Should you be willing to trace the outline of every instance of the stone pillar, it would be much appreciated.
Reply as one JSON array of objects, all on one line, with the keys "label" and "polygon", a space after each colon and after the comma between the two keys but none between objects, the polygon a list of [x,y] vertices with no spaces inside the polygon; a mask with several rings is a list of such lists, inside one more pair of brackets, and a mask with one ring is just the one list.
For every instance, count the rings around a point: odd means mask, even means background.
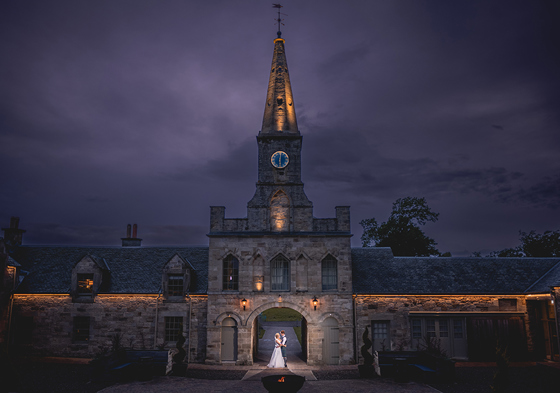
[{"label": "stone pillar", "polygon": [[253,365],[252,354],[252,346],[251,333],[252,327],[242,326],[238,326],[238,336],[237,341],[238,347],[238,351],[236,365]]},{"label": "stone pillar", "polygon": [[307,364],[310,366],[319,365],[323,364],[322,353],[323,330],[319,324],[313,323],[308,322],[307,326],[308,334],[308,345]]},{"label": "stone pillar", "polygon": [[216,327],[208,327],[207,332],[207,346],[206,357],[205,364],[221,364],[221,326]]}]

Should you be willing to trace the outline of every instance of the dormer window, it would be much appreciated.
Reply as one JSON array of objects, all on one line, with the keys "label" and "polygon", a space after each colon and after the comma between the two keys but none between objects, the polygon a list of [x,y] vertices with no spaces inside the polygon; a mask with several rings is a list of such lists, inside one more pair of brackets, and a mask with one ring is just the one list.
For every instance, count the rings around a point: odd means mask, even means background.
[{"label": "dormer window", "polygon": [[71,294],[74,302],[87,303],[91,303],[95,301],[95,296],[100,292],[106,291],[110,282],[110,269],[105,259],[92,255],[87,254],[77,262],[72,271]]},{"label": "dormer window", "polygon": [[191,275],[194,270],[191,264],[185,259],[178,254],[175,254],[165,265],[163,269],[162,285],[164,297],[166,301],[175,302],[181,302],[185,301],[185,296],[190,289]]},{"label": "dormer window", "polygon": [[182,275],[169,275],[168,278],[168,296],[183,296],[184,294],[184,276]]},{"label": "dormer window", "polygon": [[94,275],[93,273],[82,274],[84,273],[78,273],[77,276],[77,291],[78,295],[92,295],[93,293]]}]

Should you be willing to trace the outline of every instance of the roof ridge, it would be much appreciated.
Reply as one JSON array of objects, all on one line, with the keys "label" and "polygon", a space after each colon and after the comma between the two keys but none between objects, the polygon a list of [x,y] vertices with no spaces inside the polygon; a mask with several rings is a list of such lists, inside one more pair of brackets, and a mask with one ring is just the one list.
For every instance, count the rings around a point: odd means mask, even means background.
[{"label": "roof ridge", "polygon": [[543,279],[545,277],[554,269],[559,265],[560,265],[560,261],[559,261],[553,266],[545,273],[524,291],[525,292],[527,292]]}]

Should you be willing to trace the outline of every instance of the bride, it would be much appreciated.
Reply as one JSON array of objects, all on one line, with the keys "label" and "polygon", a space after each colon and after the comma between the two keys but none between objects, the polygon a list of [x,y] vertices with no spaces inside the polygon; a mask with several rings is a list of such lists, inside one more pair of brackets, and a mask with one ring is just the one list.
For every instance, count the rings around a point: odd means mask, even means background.
[{"label": "bride", "polygon": [[281,342],[280,334],[276,332],[275,337],[275,347],[273,351],[271,359],[267,367],[272,368],[283,368],[284,366],[284,361],[282,357],[281,348]]}]

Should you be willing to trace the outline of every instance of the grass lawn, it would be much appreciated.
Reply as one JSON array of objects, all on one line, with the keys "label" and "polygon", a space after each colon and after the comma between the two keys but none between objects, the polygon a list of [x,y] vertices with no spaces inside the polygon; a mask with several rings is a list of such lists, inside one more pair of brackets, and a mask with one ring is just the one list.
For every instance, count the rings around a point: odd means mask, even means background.
[{"label": "grass lawn", "polygon": [[287,321],[298,321],[302,320],[302,315],[296,311],[288,308],[273,308],[263,311],[262,316],[267,318],[262,321],[272,322]]}]

